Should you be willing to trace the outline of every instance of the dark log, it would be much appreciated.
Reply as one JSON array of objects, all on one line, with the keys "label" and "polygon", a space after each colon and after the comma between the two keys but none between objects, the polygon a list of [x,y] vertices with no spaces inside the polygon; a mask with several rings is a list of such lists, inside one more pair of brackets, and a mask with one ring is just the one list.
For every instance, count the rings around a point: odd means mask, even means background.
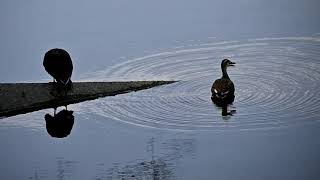
[{"label": "dark log", "polygon": [[92,100],[100,97],[111,96],[154,87],[166,84],[174,83],[176,81],[132,81],[128,82],[74,82],[71,90],[67,91],[60,87],[58,87],[56,83],[0,83],[0,117],[7,117],[19,114],[26,113],[43,109],[64,106],[88,100]]}]

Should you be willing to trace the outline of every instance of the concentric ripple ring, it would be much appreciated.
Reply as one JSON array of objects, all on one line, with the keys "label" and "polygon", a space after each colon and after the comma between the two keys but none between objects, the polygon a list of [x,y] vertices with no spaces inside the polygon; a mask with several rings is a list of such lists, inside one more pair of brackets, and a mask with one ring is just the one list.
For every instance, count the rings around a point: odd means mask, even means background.
[{"label": "concentric ripple ring", "polygon": [[[218,43],[206,43],[190,49],[173,49],[169,51],[133,59],[117,65],[109,69],[94,74],[89,78],[104,80],[179,80],[179,82],[135,93],[100,99],[89,107],[90,111],[113,120],[144,127],[171,130],[213,131],[267,129],[307,123],[318,123],[320,117],[318,113],[320,106],[320,38],[314,37],[287,37],[283,38],[273,38],[253,39],[245,41],[237,41]],[[221,117],[221,109],[212,104],[210,90],[213,81],[221,76],[220,63],[223,58],[229,58],[237,63],[235,67],[227,69],[236,87],[236,98],[231,108],[237,111],[235,115],[227,119]]]}]

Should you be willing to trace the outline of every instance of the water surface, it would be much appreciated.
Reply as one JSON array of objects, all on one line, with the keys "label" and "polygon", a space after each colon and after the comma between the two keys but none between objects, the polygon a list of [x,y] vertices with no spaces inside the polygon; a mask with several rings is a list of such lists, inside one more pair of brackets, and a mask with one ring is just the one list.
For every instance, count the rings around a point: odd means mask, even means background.
[{"label": "water surface", "polygon": [[[145,80],[149,79],[179,80],[179,82],[172,84],[132,93],[103,98],[74,105],[70,105],[68,109],[75,112],[75,122],[70,135],[63,139],[52,138],[46,131],[44,117],[46,113],[54,113],[50,109],[3,119],[0,120],[1,154],[1,176],[5,179],[210,179],[214,178],[219,179],[314,179],[318,177],[319,156],[320,144],[317,138],[320,126],[319,122],[320,116],[317,112],[320,106],[319,95],[320,64],[319,57],[320,38],[316,36],[300,37],[266,38],[218,42],[213,40],[171,48],[167,51],[131,59],[105,69],[85,75],[81,80]],[[211,101],[210,87],[213,81],[221,76],[220,67],[220,60],[227,57],[236,62],[236,66],[227,70],[236,87],[236,98],[231,108],[238,112],[233,116],[221,117],[221,108],[215,106]]]},{"label": "water surface", "polygon": [[[93,79],[106,80],[116,79],[121,80],[154,79],[179,80],[179,82],[171,85],[125,96],[118,96],[98,101],[88,109],[100,115],[110,117],[114,120],[145,127],[172,130],[207,130],[211,131],[220,130],[246,130],[275,128],[316,122],[320,119],[318,114],[320,89],[319,82],[320,74],[319,67],[319,49],[320,37],[285,37],[283,38],[270,38],[250,39],[246,41],[232,41],[198,44],[192,47],[177,47],[169,51],[137,58],[117,65],[110,69],[92,74]],[[229,75],[236,85],[236,99],[231,108],[236,109],[237,115],[230,120],[221,121],[221,114],[218,108],[212,105],[210,88],[214,80],[221,77],[220,63],[223,58],[228,58],[236,62],[236,66],[228,69]]]}]

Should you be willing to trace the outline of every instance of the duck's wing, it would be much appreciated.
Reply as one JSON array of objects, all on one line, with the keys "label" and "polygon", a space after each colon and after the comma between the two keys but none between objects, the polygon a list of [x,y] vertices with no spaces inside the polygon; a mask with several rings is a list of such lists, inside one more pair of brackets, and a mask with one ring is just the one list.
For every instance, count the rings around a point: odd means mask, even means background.
[{"label": "duck's wing", "polygon": [[222,97],[223,97],[229,94],[233,94],[234,92],[234,86],[231,80],[227,79],[223,79],[223,78],[221,79],[217,79],[213,84],[211,90],[212,94],[217,94]]}]

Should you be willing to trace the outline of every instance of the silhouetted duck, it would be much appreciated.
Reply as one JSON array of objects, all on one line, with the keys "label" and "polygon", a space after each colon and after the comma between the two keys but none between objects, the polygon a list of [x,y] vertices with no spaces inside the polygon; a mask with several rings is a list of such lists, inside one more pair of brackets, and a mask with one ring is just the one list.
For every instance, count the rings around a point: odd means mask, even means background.
[{"label": "silhouetted duck", "polygon": [[212,94],[212,99],[215,104],[222,106],[227,104],[231,104],[234,100],[234,94],[235,90],[233,82],[230,79],[227,73],[227,67],[232,66],[237,63],[234,63],[227,59],[223,59],[221,63],[222,77],[219,79],[215,80],[215,81],[212,86],[211,90]]},{"label": "silhouetted duck", "polygon": [[70,89],[72,84],[71,77],[73,69],[73,66],[71,58],[67,51],[66,51],[62,49],[55,48],[50,50],[45,54],[43,62],[43,66],[44,66],[46,71],[54,78],[59,85],[61,85]]}]

